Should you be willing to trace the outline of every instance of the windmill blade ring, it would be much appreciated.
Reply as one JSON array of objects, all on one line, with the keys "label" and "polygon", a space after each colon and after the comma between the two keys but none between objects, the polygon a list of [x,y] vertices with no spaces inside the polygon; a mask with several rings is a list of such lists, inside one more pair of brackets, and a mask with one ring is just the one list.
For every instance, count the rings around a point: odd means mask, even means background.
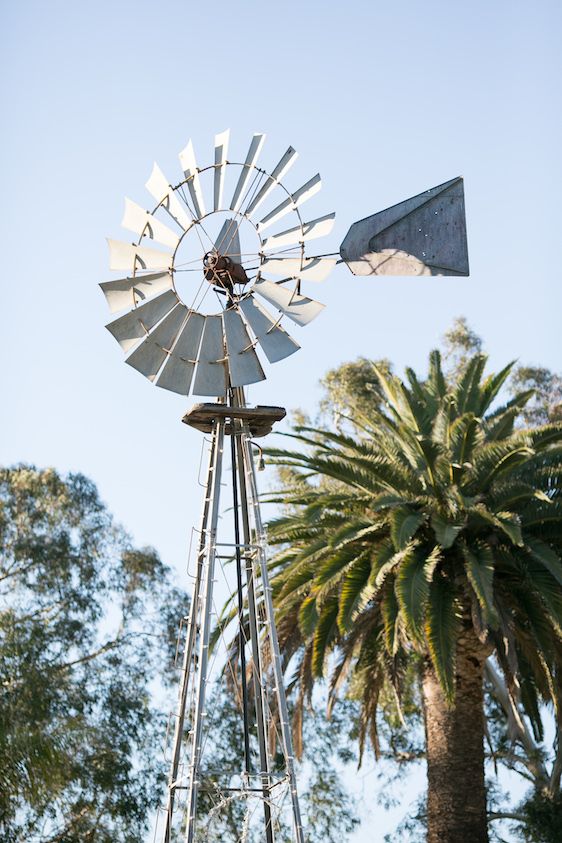
[{"label": "windmill blade ring", "polygon": [[[111,313],[123,313],[106,326],[128,356],[125,362],[161,388],[184,395],[224,396],[228,388],[242,387],[266,379],[260,354],[271,364],[287,358],[301,347],[284,328],[285,317],[302,328],[320,314],[325,305],[300,293],[300,285],[325,279],[336,261],[326,257],[306,257],[306,242],[331,233],[335,215],[329,214],[303,222],[299,209],[322,188],[319,174],[290,191],[282,181],[299,157],[295,149],[289,146],[270,171],[258,166],[266,135],[255,133],[240,163],[229,159],[230,134],[228,130],[214,136],[214,163],[199,168],[192,139],[179,154],[184,179],[174,185],[156,163],[145,186],[157,205],[150,211],[126,197],[122,225],[139,239],[135,243],[109,238],[110,268],[122,274],[118,279],[100,283]],[[177,288],[178,272],[200,274],[191,302],[183,300]],[[214,314],[201,311],[207,295],[213,289],[219,294],[220,311]],[[198,256],[186,260],[184,243],[191,242],[196,235]],[[280,229],[278,224],[292,213],[297,223]],[[228,187],[232,173],[236,172],[233,189]],[[274,317],[262,302],[277,309]],[[211,197],[204,194],[211,179]],[[245,243],[250,235],[255,245]],[[283,279],[294,279],[290,286]]]}]

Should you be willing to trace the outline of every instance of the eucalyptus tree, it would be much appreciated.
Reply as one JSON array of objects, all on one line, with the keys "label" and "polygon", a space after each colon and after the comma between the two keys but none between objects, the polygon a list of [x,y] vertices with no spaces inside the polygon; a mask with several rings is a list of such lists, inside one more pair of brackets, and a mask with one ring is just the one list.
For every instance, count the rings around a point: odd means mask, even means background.
[{"label": "eucalyptus tree", "polygon": [[185,597],[170,585],[168,570],[152,549],[136,549],[100,500],[95,485],[81,474],[62,476],[55,471],[23,466],[0,470],[0,838],[8,843],[24,840],[44,843],[139,842],[160,797],[163,724],[150,699],[154,678],[163,676],[170,660],[170,639],[181,613],[186,611]]},{"label": "eucalyptus tree", "polygon": [[280,636],[287,664],[294,667],[300,705],[309,697],[315,682],[330,672],[330,695],[333,700],[344,688],[361,702],[360,743],[369,737],[377,748],[377,710],[382,693],[394,693],[398,701],[408,665],[417,663],[422,688],[428,771],[428,842],[484,841],[488,840],[484,775],[483,679],[486,661],[493,653],[511,697],[519,698],[533,721],[543,699],[559,705],[562,656],[562,508],[560,500],[562,464],[562,424],[552,424],[530,430],[516,429],[515,421],[533,393],[528,389],[497,409],[493,405],[513,366],[484,378],[485,355],[474,354],[453,384],[446,381],[438,352],[431,353],[428,379],[422,382],[408,369],[406,383],[373,367],[384,400],[365,415],[354,409],[350,435],[325,428],[299,427],[292,435],[297,448],[269,450],[282,469],[286,487],[272,499],[287,505],[285,514],[270,524],[270,541],[282,547],[273,563]]}]

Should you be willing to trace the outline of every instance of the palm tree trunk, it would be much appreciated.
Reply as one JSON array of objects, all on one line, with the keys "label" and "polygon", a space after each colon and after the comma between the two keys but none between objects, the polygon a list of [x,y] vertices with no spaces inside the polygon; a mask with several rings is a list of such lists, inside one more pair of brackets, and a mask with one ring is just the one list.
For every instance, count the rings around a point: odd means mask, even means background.
[{"label": "palm tree trunk", "polygon": [[453,706],[447,703],[432,664],[428,661],[424,665],[423,687],[428,777],[428,843],[488,843],[484,770],[484,755],[483,672],[486,655],[485,649],[472,629],[466,629],[459,637],[457,647],[456,676],[456,694]]}]

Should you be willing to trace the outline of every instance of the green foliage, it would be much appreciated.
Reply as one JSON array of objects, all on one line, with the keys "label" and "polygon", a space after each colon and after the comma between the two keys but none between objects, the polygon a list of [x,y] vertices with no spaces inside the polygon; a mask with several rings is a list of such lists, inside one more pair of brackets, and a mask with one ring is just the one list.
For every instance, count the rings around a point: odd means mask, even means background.
[{"label": "green foliage", "polygon": [[23,466],[0,470],[0,825],[2,840],[77,843],[138,842],[159,797],[162,723],[150,704],[149,685],[169,659],[171,629],[185,605],[185,598],[168,586],[168,571],[152,549],[135,550],[124,532],[114,524],[92,483],[79,473],[61,477],[56,471]]},{"label": "green foliage", "polygon": [[[503,407],[497,401],[512,371],[512,363],[495,375],[485,375],[486,357],[480,353],[465,356],[455,375],[444,376],[438,351],[433,351],[425,381],[408,369],[406,382],[373,363],[368,377],[378,380],[377,400],[359,420],[350,419],[345,433],[326,426],[300,426],[292,433],[295,449],[269,449],[274,462],[284,468],[284,487],[271,498],[286,505],[283,516],[270,524],[269,541],[285,549],[272,564],[274,591],[280,619],[280,637],[288,661],[295,659],[297,682],[310,688],[330,663],[337,665],[334,692],[352,688],[354,697],[361,701],[363,730],[377,747],[377,705],[386,687],[400,699],[404,684],[399,662],[416,652],[427,655],[449,701],[454,702],[456,652],[459,636],[472,629],[481,643],[483,660],[493,648],[511,687],[530,676],[540,698],[557,702],[562,656],[562,561],[562,512],[559,499],[562,470],[562,423],[529,430],[519,428],[519,414],[532,393],[517,395]],[[480,347],[474,336],[466,335],[465,351]],[[367,361],[361,361],[353,376],[367,375]]]},{"label": "green foliage", "polygon": [[459,375],[466,367],[468,361],[475,354],[481,352],[482,348],[482,340],[470,327],[465,317],[457,317],[443,337],[444,347],[444,358],[449,371],[453,377]]},{"label": "green foliage", "polygon": [[522,816],[524,824],[520,839],[528,843],[562,843],[562,792],[559,791],[554,797],[548,796],[541,793],[534,793],[532,797],[522,804],[518,811]]},{"label": "green foliage", "polygon": [[535,392],[532,399],[522,412],[523,421],[528,425],[539,425],[562,420],[562,377],[543,367],[520,366],[515,370],[512,380],[512,388],[520,391],[531,389]]},{"label": "green foliage", "polygon": [[[312,688],[311,645],[322,605],[335,593],[339,601],[338,622],[323,659],[333,667],[330,683],[332,697],[349,693],[361,704],[359,743],[369,736],[377,754],[381,755],[380,734],[393,717],[384,700],[399,701],[399,711],[414,680],[409,670],[423,652],[433,649],[433,663],[450,698],[454,691],[454,641],[470,619],[487,653],[494,649],[504,675],[505,695],[494,728],[489,720],[494,758],[533,781],[538,792],[558,793],[557,777],[546,773],[542,742],[545,701],[553,701],[559,712],[562,587],[560,491],[562,487],[560,431],[561,377],[541,368],[505,366],[498,374],[486,376],[482,341],[461,317],[445,337],[445,373],[439,352],[431,352],[426,380],[407,369],[405,383],[393,377],[391,364],[378,365],[364,358],[331,371],[323,382],[325,390],[320,426],[305,420],[293,437],[297,447],[290,456],[281,449],[271,450],[282,472],[282,490],[271,498],[285,506],[285,515],[271,525],[271,540],[287,547],[273,563],[275,590],[287,659],[296,665],[297,684]],[[454,597],[444,618],[436,612],[444,585]],[[559,769],[562,748],[557,744],[549,762]],[[336,530],[348,536],[345,554],[335,539]],[[494,696],[486,698],[488,718],[498,705]],[[404,748],[394,752],[395,759],[417,757]],[[307,623],[293,625],[301,605]],[[395,724],[386,738],[397,749]],[[492,839],[500,827],[491,822]],[[419,706],[412,717],[421,718]]]},{"label": "green foliage", "polygon": [[[358,358],[355,362],[344,363],[335,369],[328,371],[321,381],[325,393],[320,405],[321,414],[334,421],[338,427],[342,427],[344,418],[359,421],[363,416],[370,417],[372,413],[380,408],[382,399],[382,394],[379,382],[374,370],[373,363],[365,358]],[[387,360],[376,361],[378,366],[382,371],[390,373],[392,364]]]}]

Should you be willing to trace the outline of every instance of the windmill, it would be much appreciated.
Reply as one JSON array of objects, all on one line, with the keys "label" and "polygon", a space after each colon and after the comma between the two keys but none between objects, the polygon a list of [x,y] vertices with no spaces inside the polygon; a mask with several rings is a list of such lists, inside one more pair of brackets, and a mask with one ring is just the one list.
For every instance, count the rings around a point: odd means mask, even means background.
[{"label": "windmill", "polygon": [[[122,225],[137,236],[134,242],[109,240],[110,269],[128,274],[100,285],[112,313],[123,312],[106,326],[128,356],[125,362],[161,388],[185,395],[213,397],[214,402],[197,404],[184,415],[183,422],[209,435],[208,462],[191,601],[184,639],[177,709],[175,713],[167,797],[161,840],[170,843],[177,818],[186,815],[182,833],[187,843],[207,838],[198,823],[198,804],[205,788],[203,757],[208,737],[205,730],[215,571],[223,558],[234,561],[236,571],[237,671],[236,684],[240,697],[242,770],[212,784],[219,806],[235,798],[261,802],[260,839],[273,843],[286,799],[290,803],[294,841],[304,841],[295,773],[291,732],[267,566],[267,544],[259,504],[254,453],[257,440],[286,415],[283,407],[247,406],[244,387],[265,380],[262,356],[273,364],[296,352],[300,347],[286,325],[306,326],[322,312],[324,304],[308,296],[309,284],[325,280],[339,259],[358,275],[468,275],[463,180],[457,178],[352,225],[337,254],[309,255],[309,243],[332,232],[334,212],[305,221],[300,210],[322,188],[319,174],[290,192],[284,181],[298,154],[290,146],[270,171],[259,166],[265,135],[255,133],[243,161],[229,159],[229,131],[215,136],[214,163],[199,169],[191,140],[179,156],[184,178],[173,184],[156,164],[145,186],[156,204],[149,211],[127,198]],[[231,542],[221,542],[218,533],[225,441],[229,436],[233,522]],[[252,812],[248,811],[238,839],[247,840]]]}]

